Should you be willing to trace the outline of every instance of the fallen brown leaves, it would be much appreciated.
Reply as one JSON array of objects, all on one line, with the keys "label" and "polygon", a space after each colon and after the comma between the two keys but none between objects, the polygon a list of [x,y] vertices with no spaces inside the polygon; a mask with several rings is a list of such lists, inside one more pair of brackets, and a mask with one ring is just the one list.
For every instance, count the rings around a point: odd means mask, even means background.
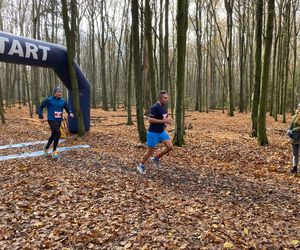
[{"label": "fallen brown leaves", "polygon": [[[125,111],[105,112],[98,110],[92,110],[92,130],[82,140],[72,136],[64,145],[88,144],[92,147],[88,149],[63,152],[57,161],[42,157],[0,162],[0,249],[39,249],[43,248],[60,249],[298,249],[300,245],[300,182],[298,177],[289,176],[290,160],[290,146],[284,133],[288,125],[268,119],[268,130],[270,145],[258,148],[255,139],[249,138],[249,115],[238,114],[232,119],[218,112],[203,114],[188,112],[187,122],[192,123],[193,128],[186,133],[186,145],[182,148],[176,148],[172,154],[163,158],[163,167],[159,170],[147,163],[147,174],[143,176],[138,174],[135,167],[145,149],[138,146],[136,127],[123,125],[126,121]],[[0,144],[5,144],[47,139],[49,132],[46,124],[42,125],[26,117],[22,110],[7,110],[8,125],[1,125]],[[43,146],[39,145],[29,148],[3,150],[0,155],[38,150]]]}]

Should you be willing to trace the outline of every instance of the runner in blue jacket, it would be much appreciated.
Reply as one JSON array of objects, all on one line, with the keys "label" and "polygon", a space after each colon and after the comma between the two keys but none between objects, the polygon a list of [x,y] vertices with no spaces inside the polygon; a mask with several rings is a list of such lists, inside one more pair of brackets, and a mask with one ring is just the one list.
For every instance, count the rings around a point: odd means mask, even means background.
[{"label": "runner in blue jacket", "polygon": [[45,156],[49,155],[48,151],[51,144],[54,142],[53,147],[52,157],[54,158],[58,158],[58,154],[57,149],[58,142],[61,135],[60,130],[61,123],[63,119],[63,109],[65,109],[68,114],[69,114],[72,119],[74,116],[67,102],[61,97],[62,95],[61,88],[59,87],[55,87],[53,92],[53,96],[51,96],[45,99],[40,106],[38,110],[38,114],[41,122],[44,123],[45,121],[43,115],[43,109],[47,107],[47,117],[48,123],[52,132],[50,137],[48,140],[48,142],[44,148],[44,154]]}]

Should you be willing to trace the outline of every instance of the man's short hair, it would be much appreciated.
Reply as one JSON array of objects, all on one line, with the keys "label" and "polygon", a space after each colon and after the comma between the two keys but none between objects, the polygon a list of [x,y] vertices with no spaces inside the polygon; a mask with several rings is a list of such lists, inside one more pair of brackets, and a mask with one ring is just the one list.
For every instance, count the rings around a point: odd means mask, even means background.
[{"label": "man's short hair", "polygon": [[159,92],[158,99],[162,98],[161,97],[161,96],[167,94],[167,91],[166,90],[162,90]]}]

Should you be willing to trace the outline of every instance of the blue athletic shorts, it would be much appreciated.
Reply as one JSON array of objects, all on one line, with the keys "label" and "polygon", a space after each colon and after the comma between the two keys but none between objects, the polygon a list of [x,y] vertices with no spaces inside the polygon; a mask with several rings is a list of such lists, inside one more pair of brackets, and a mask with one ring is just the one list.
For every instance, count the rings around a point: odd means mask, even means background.
[{"label": "blue athletic shorts", "polygon": [[150,132],[148,130],[147,135],[147,146],[151,148],[154,148],[157,144],[167,140],[170,140],[170,138],[168,134],[164,131],[162,133],[158,133]]}]

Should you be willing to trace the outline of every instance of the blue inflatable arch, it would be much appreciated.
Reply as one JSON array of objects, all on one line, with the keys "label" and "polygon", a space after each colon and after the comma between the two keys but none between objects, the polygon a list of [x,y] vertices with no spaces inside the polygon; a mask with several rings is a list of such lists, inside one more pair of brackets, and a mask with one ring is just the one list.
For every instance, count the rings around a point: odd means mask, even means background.
[{"label": "blue inflatable arch", "polygon": [[[18,36],[8,33],[0,32],[0,61],[3,62],[43,67],[48,68],[52,68],[68,90],[68,100],[71,108],[73,108],[71,83],[68,69],[67,56],[67,51],[65,47],[58,45],[41,41]],[[74,62],[78,85],[80,98],[80,106],[84,120],[85,131],[90,131],[90,84],[89,82],[79,67],[76,62]],[[76,119],[69,119],[68,124],[70,132],[77,133],[77,123]]]}]

